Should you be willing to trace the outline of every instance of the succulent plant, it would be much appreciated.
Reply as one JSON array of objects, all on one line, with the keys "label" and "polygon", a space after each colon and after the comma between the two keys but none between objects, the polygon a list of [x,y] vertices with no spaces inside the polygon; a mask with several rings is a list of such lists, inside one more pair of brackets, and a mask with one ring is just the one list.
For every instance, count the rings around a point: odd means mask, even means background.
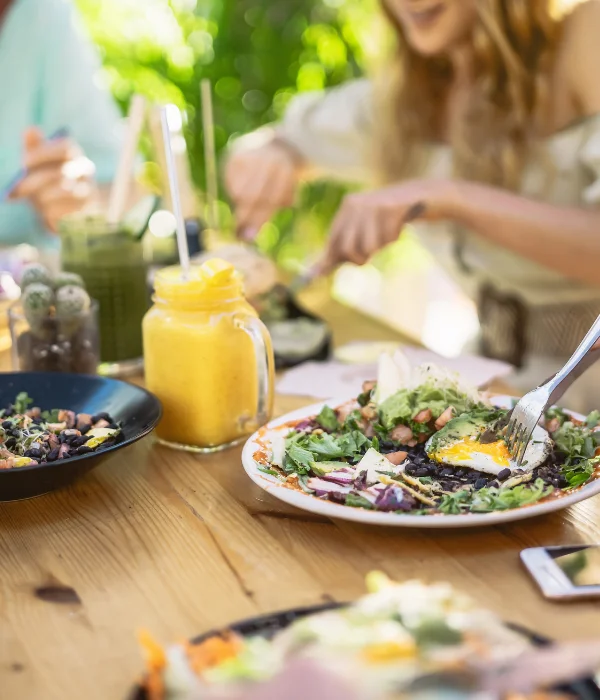
[{"label": "succulent plant", "polygon": [[90,306],[90,298],[86,290],[79,286],[71,285],[67,285],[57,289],[55,304],[57,318],[65,320],[79,316],[89,310]]},{"label": "succulent plant", "polygon": [[24,267],[20,283],[21,289],[24,290],[32,284],[41,284],[50,287],[52,286],[52,279],[50,274],[46,267],[38,263],[33,263]]},{"label": "succulent plant", "polygon": [[66,272],[62,272],[55,276],[53,284],[54,290],[56,291],[66,286],[71,286],[80,287],[85,289],[85,285],[83,280],[81,276],[75,273]]},{"label": "succulent plant", "polygon": [[40,283],[30,283],[24,291],[21,300],[22,306],[26,317],[31,323],[31,319],[38,321],[46,317],[50,314],[50,309],[54,302],[54,294],[52,289],[48,285]]}]

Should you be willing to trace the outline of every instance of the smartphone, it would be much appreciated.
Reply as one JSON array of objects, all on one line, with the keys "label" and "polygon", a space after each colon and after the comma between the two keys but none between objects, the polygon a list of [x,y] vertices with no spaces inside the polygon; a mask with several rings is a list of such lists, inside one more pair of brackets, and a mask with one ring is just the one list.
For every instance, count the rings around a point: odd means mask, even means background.
[{"label": "smartphone", "polygon": [[560,601],[576,600],[586,598],[600,598],[600,545],[555,546],[525,549],[521,553],[521,560],[541,589],[546,598]]}]

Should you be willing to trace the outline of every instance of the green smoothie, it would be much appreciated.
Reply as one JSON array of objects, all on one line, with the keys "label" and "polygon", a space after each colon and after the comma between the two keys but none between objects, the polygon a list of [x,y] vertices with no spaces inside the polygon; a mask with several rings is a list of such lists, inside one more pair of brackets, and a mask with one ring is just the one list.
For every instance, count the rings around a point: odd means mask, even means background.
[{"label": "green smoothie", "polygon": [[148,267],[142,243],[117,226],[109,225],[102,218],[76,216],[61,221],[60,230],[62,245],[61,255],[63,270],[80,274],[90,295],[99,302],[100,358],[103,363],[118,363],[139,359],[142,355],[142,338],[141,323],[150,303],[147,282]]}]

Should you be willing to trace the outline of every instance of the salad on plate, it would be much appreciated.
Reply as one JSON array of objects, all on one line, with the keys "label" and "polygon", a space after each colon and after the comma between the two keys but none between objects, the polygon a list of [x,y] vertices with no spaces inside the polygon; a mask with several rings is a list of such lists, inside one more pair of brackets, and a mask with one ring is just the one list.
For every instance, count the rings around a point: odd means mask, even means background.
[{"label": "salad on plate", "polygon": [[[139,635],[147,666],[136,696],[145,700],[249,700],[254,698],[331,697],[320,692],[324,686],[318,683],[319,669],[329,675],[330,686],[337,688],[334,697],[371,700],[432,698],[448,700],[538,700],[560,697],[552,692],[515,694],[513,691],[572,681],[587,665],[594,669],[600,651],[596,643],[589,644],[590,651],[578,654],[591,657],[582,663],[557,663],[555,658],[534,650],[530,638],[446,583],[428,584],[415,580],[399,584],[390,581],[382,572],[372,572],[366,578],[369,593],[351,604],[313,612],[290,611],[270,619],[272,622],[261,627],[260,621],[235,624],[234,629],[211,633],[191,642],[184,642],[164,649],[145,631]],[[290,689],[293,667],[305,669],[312,678],[296,678],[296,684],[304,685],[305,694]],[[495,686],[496,694],[481,692],[488,684]],[[567,650],[558,647],[556,653],[568,660]],[[252,634],[244,633],[244,626],[254,625]],[[283,621],[273,629],[272,619],[278,617]]]},{"label": "salad on plate", "polygon": [[559,408],[551,408],[536,427],[520,468],[511,458],[505,438],[510,410],[495,406],[488,395],[464,383],[458,375],[431,364],[412,368],[403,354],[383,354],[380,360],[377,380],[365,383],[358,397],[341,405],[323,407],[318,414],[259,432],[254,460],[260,471],[278,480],[281,485],[342,506],[381,512],[416,515],[455,515],[507,511],[562,497],[597,478],[600,459],[600,411],[593,411],[587,418],[577,417]]}]

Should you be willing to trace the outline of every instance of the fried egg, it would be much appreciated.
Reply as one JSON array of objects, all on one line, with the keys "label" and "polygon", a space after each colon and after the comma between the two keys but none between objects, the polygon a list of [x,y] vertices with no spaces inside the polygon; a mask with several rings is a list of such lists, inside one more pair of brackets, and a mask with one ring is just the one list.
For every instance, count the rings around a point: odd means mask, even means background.
[{"label": "fried egg", "polygon": [[[513,471],[519,467],[512,459],[505,441],[501,439],[492,442],[484,443],[480,442],[481,431],[474,434],[462,435],[448,434],[447,438],[441,440],[434,435],[426,445],[426,450],[430,459],[439,463],[457,467],[464,467],[490,474],[495,476],[507,468]],[[546,460],[552,450],[552,441],[546,430],[540,426],[536,426],[526,452],[520,468],[526,471],[530,471],[539,466]]]}]

